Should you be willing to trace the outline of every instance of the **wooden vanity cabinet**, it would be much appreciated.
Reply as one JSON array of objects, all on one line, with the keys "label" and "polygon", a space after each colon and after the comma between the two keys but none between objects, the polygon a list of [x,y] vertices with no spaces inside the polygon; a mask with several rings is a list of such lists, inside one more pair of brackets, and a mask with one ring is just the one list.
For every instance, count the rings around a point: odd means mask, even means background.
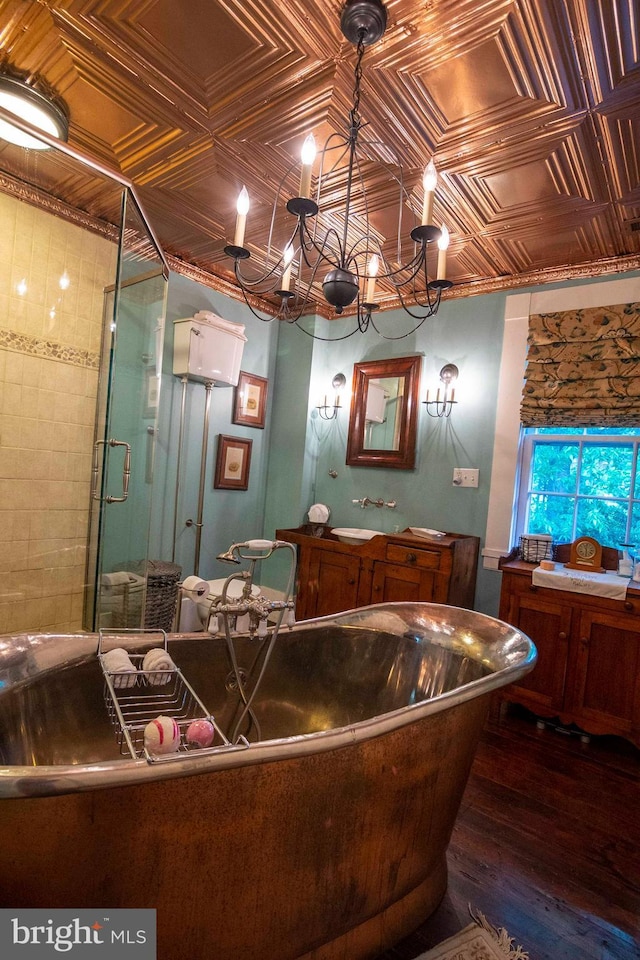
[{"label": "wooden vanity cabinet", "polygon": [[309,526],[299,528],[276,530],[276,538],[296,544],[298,557],[296,615],[299,620],[322,616],[374,603],[394,601],[431,601],[471,608],[474,600],[480,538],[457,534],[448,534],[439,540],[425,540],[408,532],[376,537],[358,546],[343,544],[327,529],[321,537],[311,535]]},{"label": "wooden vanity cabinet", "polygon": [[520,629],[532,639],[538,651],[538,661],[534,670],[517,683],[505,688],[500,695],[503,700],[520,703],[542,718],[557,718],[562,724],[573,724],[589,733],[620,735],[640,747],[640,589],[630,588],[624,601],[534,586],[532,582],[533,565],[516,559],[504,558],[500,563],[502,579],[499,617]]}]

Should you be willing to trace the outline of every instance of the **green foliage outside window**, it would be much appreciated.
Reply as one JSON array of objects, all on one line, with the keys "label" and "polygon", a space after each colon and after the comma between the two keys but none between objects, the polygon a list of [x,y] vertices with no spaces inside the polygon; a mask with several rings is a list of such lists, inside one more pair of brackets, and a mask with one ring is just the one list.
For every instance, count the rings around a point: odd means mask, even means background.
[{"label": "green foliage outside window", "polygon": [[616,546],[621,543],[632,543],[640,547],[640,470],[638,466],[638,450],[640,443],[640,428],[546,428],[526,430],[532,445],[530,466],[527,511],[524,530],[529,533],[551,533],[557,542],[569,542],[581,535],[592,536],[605,545]]}]

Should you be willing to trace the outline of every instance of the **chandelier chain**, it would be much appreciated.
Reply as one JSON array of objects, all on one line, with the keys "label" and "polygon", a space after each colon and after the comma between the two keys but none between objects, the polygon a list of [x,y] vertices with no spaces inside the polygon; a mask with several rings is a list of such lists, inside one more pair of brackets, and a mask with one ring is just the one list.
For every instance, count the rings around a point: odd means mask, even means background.
[{"label": "chandelier chain", "polygon": [[365,49],[364,38],[366,34],[364,30],[361,30],[359,36],[357,47],[357,58],[354,70],[354,79],[353,104],[350,116],[352,128],[352,134],[358,130],[361,124],[359,111],[361,91],[361,82],[363,73],[362,66],[362,61]]}]

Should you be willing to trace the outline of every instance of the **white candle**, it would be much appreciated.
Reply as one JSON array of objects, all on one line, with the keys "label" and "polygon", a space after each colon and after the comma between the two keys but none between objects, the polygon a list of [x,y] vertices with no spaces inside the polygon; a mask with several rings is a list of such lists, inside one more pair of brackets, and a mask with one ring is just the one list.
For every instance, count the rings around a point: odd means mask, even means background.
[{"label": "white candle", "polygon": [[305,138],[301,152],[301,156],[302,166],[300,183],[299,196],[303,198],[308,198],[310,194],[312,168],[316,154],[316,146],[315,139],[312,133]]},{"label": "white candle", "polygon": [[441,235],[438,243],[437,279],[442,280],[446,279],[446,252],[448,248],[450,236],[446,227],[443,223],[441,226]]},{"label": "white candle", "polygon": [[437,173],[435,165],[432,158],[425,169],[423,176],[424,197],[421,224],[426,225],[431,223],[433,212],[433,205],[434,193],[437,182]]},{"label": "white candle", "polygon": [[288,244],[285,249],[283,255],[283,263],[285,267],[282,275],[281,290],[285,291],[289,291],[290,287],[292,261],[294,252],[292,245]]},{"label": "white candle", "polygon": [[246,223],[246,219],[250,204],[248,192],[244,185],[238,197],[236,206],[237,214],[234,241],[234,245],[238,247],[242,247],[244,242],[244,238]]},{"label": "white candle", "polygon": [[368,268],[368,277],[366,287],[365,303],[371,304],[374,303],[375,287],[375,280],[379,267],[379,257],[375,253],[370,260]]}]

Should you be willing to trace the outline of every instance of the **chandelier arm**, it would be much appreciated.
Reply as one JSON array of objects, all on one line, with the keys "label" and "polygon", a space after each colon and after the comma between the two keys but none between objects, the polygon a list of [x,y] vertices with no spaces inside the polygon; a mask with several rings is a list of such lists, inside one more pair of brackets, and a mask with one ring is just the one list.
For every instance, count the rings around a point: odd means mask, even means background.
[{"label": "chandelier arm", "polygon": [[[272,207],[271,218],[267,244],[266,263],[270,260],[273,234],[277,210],[279,205],[280,198],[283,194],[285,181],[289,176],[294,167],[293,161],[283,175],[278,185]],[[294,237],[297,230],[297,226],[293,234]]]},{"label": "chandelier arm", "polygon": [[412,311],[406,303],[401,290],[398,287],[398,294],[402,308],[406,313],[414,319],[422,321],[431,317],[436,314],[440,301],[440,291],[438,291],[435,300],[431,301],[430,297],[426,304],[417,302],[417,306],[427,311],[424,315]]},{"label": "chandelier arm", "polygon": [[[334,227],[329,227],[326,231],[320,245],[315,236],[305,227],[305,233],[308,239],[308,244],[301,244],[301,248],[305,264],[316,272],[322,260],[332,267],[342,263],[344,259],[344,252],[342,249],[339,235]],[[336,258],[328,239],[334,234],[338,248],[339,254]],[[307,250],[314,250],[317,255],[317,259],[314,265],[307,256]],[[328,248],[336,261],[335,264],[329,255],[325,252]],[[301,228],[306,225],[301,224]]]},{"label": "chandelier arm", "polygon": [[370,317],[371,325],[377,334],[383,339],[393,341],[404,339],[414,333],[422,326],[424,322],[432,316],[431,312],[420,318],[411,313],[410,316],[418,321],[412,329],[398,336],[389,336],[382,333],[376,325],[372,315]]},{"label": "chandelier arm", "polygon": [[349,338],[358,332],[362,332],[358,323],[349,333],[339,337],[323,337],[307,330],[297,322],[296,323],[297,328],[311,338],[325,342],[338,342]]},{"label": "chandelier arm", "polygon": [[[397,268],[386,273],[378,273],[379,279],[386,279],[390,280],[396,290],[410,283],[414,283],[415,279],[420,270],[426,255],[422,247],[407,264],[402,264]],[[410,276],[396,280],[395,278],[410,271]],[[386,258],[382,261],[387,264]]]},{"label": "chandelier arm", "polygon": [[[240,267],[241,260],[236,260],[234,271],[238,283],[243,291],[253,288],[256,288],[273,278],[279,270],[283,262],[283,256],[265,273],[253,280],[245,277],[241,274]],[[273,287],[264,289],[263,293],[267,293],[276,288]],[[252,292],[258,294],[257,289]]]},{"label": "chandelier arm", "polygon": [[241,286],[241,291],[246,305],[252,314],[258,319],[263,322],[271,322],[276,318],[276,314],[269,316],[263,316],[255,310],[248,298],[246,289]]},{"label": "chandelier arm", "polygon": [[[349,139],[343,135],[332,133],[323,146],[320,157],[320,167],[317,180],[316,193],[316,205],[320,210],[320,204],[322,185],[326,180],[326,178],[331,176],[349,150]],[[343,148],[329,169],[325,172],[324,167],[326,155],[339,147]],[[317,217],[314,222],[313,233],[307,229],[310,239],[315,243],[319,228],[319,220]],[[333,140],[339,141],[331,147],[330,145]]]}]

